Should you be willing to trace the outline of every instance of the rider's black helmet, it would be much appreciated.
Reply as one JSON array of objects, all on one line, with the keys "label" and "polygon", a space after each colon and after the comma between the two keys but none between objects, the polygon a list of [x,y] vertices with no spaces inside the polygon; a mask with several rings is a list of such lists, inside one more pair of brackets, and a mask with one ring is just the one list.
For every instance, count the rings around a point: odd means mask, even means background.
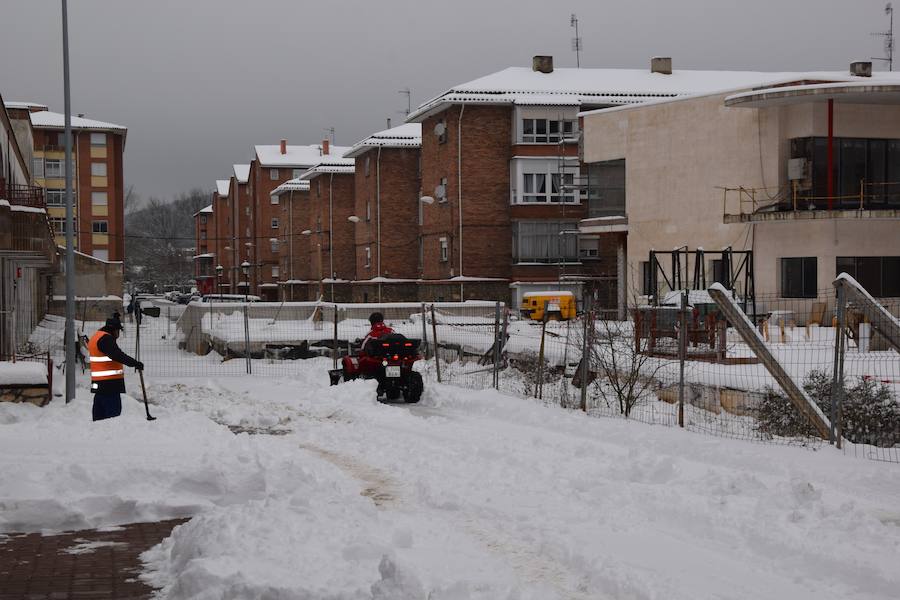
[{"label": "rider's black helmet", "polygon": [[370,324],[373,325],[384,321],[384,317],[382,313],[378,312],[374,312],[370,315],[369,320]]}]

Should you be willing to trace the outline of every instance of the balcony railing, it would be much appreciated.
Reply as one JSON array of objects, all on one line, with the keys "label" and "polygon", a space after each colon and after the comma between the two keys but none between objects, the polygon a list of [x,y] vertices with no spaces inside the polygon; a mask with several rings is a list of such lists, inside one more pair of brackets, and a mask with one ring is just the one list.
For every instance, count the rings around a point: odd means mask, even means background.
[{"label": "balcony railing", "polygon": [[33,207],[34,208],[46,208],[46,204],[44,194],[44,189],[40,187],[20,184],[11,184],[7,183],[4,188],[0,188],[0,198],[7,200],[12,205]]},{"label": "balcony railing", "polygon": [[726,222],[765,220],[780,220],[793,214],[798,218],[808,216],[815,212],[815,218],[839,218],[847,216],[851,213],[856,217],[869,215],[880,218],[900,211],[900,182],[867,182],[861,179],[857,193],[830,196],[814,194],[812,190],[800,190],[796,187],[766,188],[751,188],[745,187],[723,188],[723,212]]}]

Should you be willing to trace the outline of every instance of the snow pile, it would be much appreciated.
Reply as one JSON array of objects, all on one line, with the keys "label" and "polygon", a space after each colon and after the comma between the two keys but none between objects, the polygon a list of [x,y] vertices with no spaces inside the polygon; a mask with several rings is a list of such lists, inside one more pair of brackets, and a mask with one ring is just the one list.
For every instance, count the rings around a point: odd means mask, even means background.
[{"label": "snow pile", "polygon": [[45,363],[33,362],[16,362],[0,361],[0,386],[9,385],[45,385],[48,383],[47,372],[47,366]]}]

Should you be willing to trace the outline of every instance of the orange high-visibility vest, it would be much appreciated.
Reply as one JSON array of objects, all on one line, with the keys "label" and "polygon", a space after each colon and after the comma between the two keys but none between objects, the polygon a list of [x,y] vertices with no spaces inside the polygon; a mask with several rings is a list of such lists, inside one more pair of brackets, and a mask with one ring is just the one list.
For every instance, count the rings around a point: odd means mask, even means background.
[{"label": "orange high-visibility vest", "polygon": [[107,356],[99,349],[98,344],[102,337],[110,334],[102,330],[95,333],[88,343],[89,357],[91,369],[91,381],[95,382],[109,380],[124,379],[124,368],[123,364],[113,360]]}]

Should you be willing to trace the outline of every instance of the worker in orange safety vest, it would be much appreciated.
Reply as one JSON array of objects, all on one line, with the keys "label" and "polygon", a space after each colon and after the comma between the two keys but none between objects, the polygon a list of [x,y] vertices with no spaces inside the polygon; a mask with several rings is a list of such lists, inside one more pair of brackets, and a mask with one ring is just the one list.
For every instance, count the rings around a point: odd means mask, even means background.
[{"label": "worker in orange safety vest", "polygon": [[89,356],[91,371],[91,390],[94,394],[93,409],[93,421],[115,417],[121,415],[121,393],[125,393],[124,366],[135,367],[138,371],[143,371],[143,364],[123,352],[116,343],[122,329],[122,325],[118,318],[110,318],[92,337],[88,343]]}]

